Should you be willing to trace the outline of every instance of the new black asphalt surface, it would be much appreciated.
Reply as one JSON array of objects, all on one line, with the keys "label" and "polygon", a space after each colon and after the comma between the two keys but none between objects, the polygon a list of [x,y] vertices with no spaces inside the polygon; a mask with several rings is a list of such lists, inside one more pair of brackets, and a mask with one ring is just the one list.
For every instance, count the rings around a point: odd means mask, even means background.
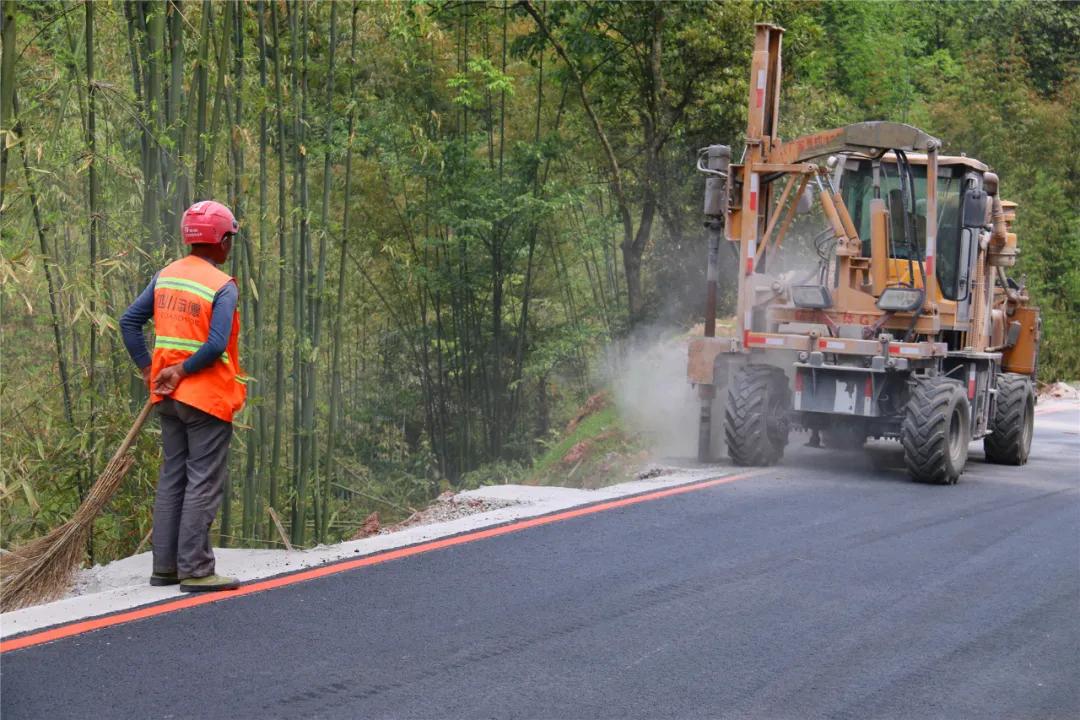
[{"label": "new black asphalt surface", "polygon": [[1080,413],[1072,411],[1040,418],[1030,464],[1020,469],[984,464],[978,447],[959,486],[933,487],[911,484],[901,470],[878,471],[859,453],[837,454],[791,447],[783,465],[751,479],[557,523],[140,621],[5,654],[0,659],[3,719],[27,718],[860,718],[1080,718]]}]

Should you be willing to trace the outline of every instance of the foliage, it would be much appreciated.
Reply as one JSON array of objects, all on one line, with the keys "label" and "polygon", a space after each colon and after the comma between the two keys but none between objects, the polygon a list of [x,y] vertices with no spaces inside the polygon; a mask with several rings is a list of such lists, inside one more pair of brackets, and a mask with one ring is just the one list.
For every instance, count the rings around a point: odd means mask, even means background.
[{"label": "foliage", "polygon": [[592,489],[630,479],[644,455],[641,438],[630,432],[624,427],[616,406],[607,406],[588,415],[570,430],[559,437],[537,458],[526,480],[528,484],[580,487]]}]

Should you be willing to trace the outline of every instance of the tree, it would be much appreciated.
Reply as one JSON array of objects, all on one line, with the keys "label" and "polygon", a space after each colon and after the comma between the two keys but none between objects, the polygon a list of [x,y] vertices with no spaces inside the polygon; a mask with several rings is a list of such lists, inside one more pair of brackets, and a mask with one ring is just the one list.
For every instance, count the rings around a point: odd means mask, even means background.
[{"label": "tree", "polygon": [[[714,5],[691,6],[656,3],[645,6],[629,3],[587,3],[553,5],[544,15],[529,0],[523,0],[520,5],[535,21],[539,31],[560,56],[605,156],[616,211],[622,228],[621,248],[626,282],[627,314],[632,325],[644,316],[643,259],[650,242],[658,212],[667,219],[670,231],[681,233],[681,215],[670,192],[671,156],[669,143],[683,134],[690,118],[701,105],[715,73],[735,62],[736,53],[720,29],[730,25],[733,18],[747,19],[741,12]],[[602,99],[598,103],[590,99],[593,93]]]}]

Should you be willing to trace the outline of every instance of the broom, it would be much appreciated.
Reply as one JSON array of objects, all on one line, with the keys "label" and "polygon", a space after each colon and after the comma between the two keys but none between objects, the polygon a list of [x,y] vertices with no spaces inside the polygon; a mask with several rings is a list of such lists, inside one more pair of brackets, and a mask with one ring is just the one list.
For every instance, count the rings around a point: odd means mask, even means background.
[{"label": "broom", "polygon": [[135,458],[128,452],[151,412],[152,404],[148,399],[120,446],[94,484],[72,519],[45,535],[0,556],[0,611],[7,611],[57,599],[66,593],[83,559],[93,522],[119,488]]}]

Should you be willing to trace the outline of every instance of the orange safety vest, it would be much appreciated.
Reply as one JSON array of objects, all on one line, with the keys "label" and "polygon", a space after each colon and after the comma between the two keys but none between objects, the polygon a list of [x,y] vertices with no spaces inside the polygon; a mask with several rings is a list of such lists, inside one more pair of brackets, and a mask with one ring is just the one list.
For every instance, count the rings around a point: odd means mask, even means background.
[{"label": "orange safety vest", "polygon": [[[154,290],[154,322],[156,337],[152,358],[151,378],[155,377],[164,368],[183,361],[195,353],[209,338],[213,300],[218,290],[234,279],[207,261],[192,254],[168,265],[159,273]],[[238,352],[239,312],[234,311],[231,333],[226,350],[219,360],[181,380],[171,397],[227,422],[232,422],[233,416],[243,405],[246,395],[246,377],[241,371]],[[152,393],[153,403],[159,402],[165,397]]]}]

